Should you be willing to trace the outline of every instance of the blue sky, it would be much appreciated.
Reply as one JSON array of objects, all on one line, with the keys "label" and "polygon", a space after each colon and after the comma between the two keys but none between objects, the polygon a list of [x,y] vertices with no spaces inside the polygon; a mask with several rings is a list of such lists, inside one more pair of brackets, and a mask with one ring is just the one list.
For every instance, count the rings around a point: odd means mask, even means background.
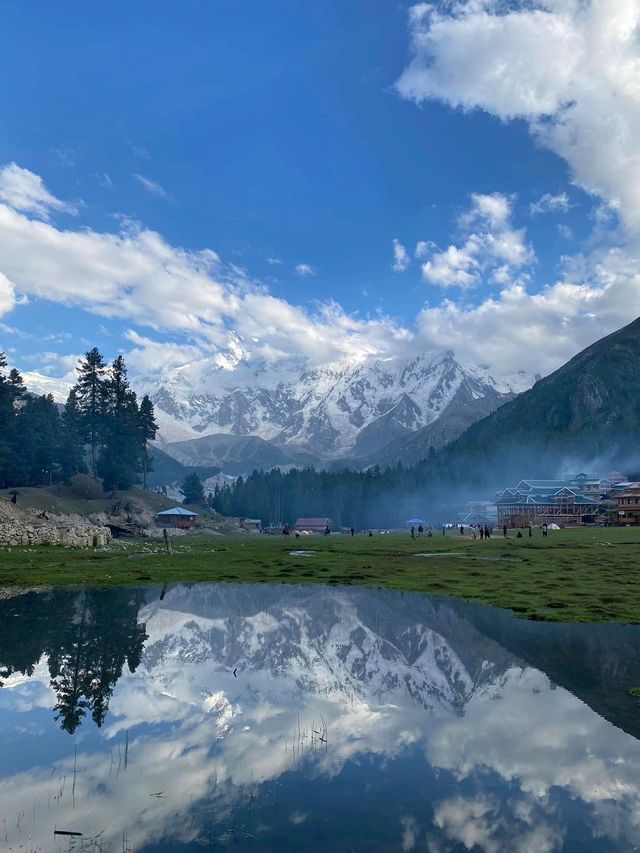
[{"label": "blue sky", "polygon": [[[123,349],[140,372],[153,368],[164,343],[163,365],[210,357],[228,346],[228,332],[239,331],[247,351],[269,357],[297,352],[317,360],[452,346],[465,359],[546,372],[589,342],[640,314],[637,280],[629,280],[636,242],[635,197],[625,197],[620,165],[636,169],[633,151],[615,165],[603,128],[584,119],[595,102],[609,128],[626,119],[611,106],[610,68],[582,65],[576,46],[608,14],[597,0],[582,7],[570,0],[540,3],[538,11],[470,0],[433,10],[385,0],[288,0],[243,4],[221,0],[214,3],[65,4],[6,2],[2,8],[0,164],[17,164],[4,178],[7,219],[0,223],[0,268],[8,295],[0,303],[0,344],[21,369],[65,373],[76,355],[95,342],[110,356]],[[619,292],[599,302],[601,264],[615,252]],[[547,58],[548,25],[567,29],[559,57]],[[542,333],[559,345],[536,359],[526,347]],[[145,235],[156,234],[148,281],[140,285],[135,276],[148,259]],[[634,0],[619,13],[621,27],[639,17]],[[103,250],[104,235],[116,235],[105,274]],[[154,263],[168,274],[154,296]],[[563,84],[582,112],[568,115]],[[393,240],[406,252],[394,270]],[[25,232],[17,243],[12,237],[16,216]],[[620,135],[633,130],[637,107],[631,113]],[[54,273],[47,253],[59,238]],[[621,70],[614,85],[634,89]],[[74,234],[96,237],[79,247]],[[482,198],[502,202],[491,213]],[[520,37],[526,40],[521,55],[512,48]],[[203,249],[217,253],[214,262],[201,257]],[[561,138],[565,124],[577,142]],[[593,144],[604,149],[601,169]],[[171,278],[176,255],[181,274]],[[636,57],[635,42],[622,47]],[[136,259],[122,257],[134,245]]]}]

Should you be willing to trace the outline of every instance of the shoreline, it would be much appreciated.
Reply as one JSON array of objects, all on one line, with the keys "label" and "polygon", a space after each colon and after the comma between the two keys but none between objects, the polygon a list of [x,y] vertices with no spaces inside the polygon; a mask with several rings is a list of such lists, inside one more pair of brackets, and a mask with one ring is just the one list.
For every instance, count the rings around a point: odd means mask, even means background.
[{"label": "shoreline", "polygon": [[253,536],[177,536],[172,540],[173,554],[169,556],[157,540],[118,541],[107,548],[83,550],[52,546],[0,550],[0,591],[82,584],[99,587],[132,586],[182,582],[323,583],[331,586],[358,585],[454,597],[511,610],[520,618],[556,622],[604,622],[640,624],[640,528],[592,528],[554,531],[547,541],[540,536],[516,538],[514,531],[506,541],[501,535],[485,541],[436,534],[411,540],[408,534],[316,537],[283,541],[283,537]]}]

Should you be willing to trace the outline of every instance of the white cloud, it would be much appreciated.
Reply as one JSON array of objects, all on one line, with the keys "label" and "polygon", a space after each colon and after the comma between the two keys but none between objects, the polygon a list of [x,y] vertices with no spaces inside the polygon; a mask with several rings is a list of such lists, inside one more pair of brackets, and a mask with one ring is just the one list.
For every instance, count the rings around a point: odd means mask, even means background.
[{"label": "white cloud", "polygon": [[428,282],[445,288],[455,286],[466,288],[472,287],[480,283],[485,275],[491,280],[500,283],[506,283],[510,278],[512,270],[519,270],[535,261],[534,251],[525,241],[525,229],[516,230],[511,226],[512,200],[504,194],[472,194],[470,208],[460,216],[458,222],[463,241],[459,246],[451,245],[444,251],[434,252],[422,266],[422,277]]},{"label": "white cloud", "polygon": [[108,173],[102,173],[96,175],[96,179],[100,185],[110,190],[113,186],[113,182],[112,179]]},{"label": "white cloud", "polygon": [[415,100],[437,99],[464,110],[479,108],[504,120],[524,117],[536,139],[568,162],[576,183],[617,210],[630,233],[640,231],[640,150],[636,142],[640,134],[640,65],[638,61],[638,28],[640,24],[640,3],[636,0],[534,0],[516,7],[480,0],[460,0],[447,6],[445,13],[426,3],[417,4],[410,13],[413,58],[396,85],[402,96]]},{"label": "white cloud", "polygon": [[15,305],[15,294],[13,286],[9,280],[4,274],[0,272],[0,317],[12,310]]},{"label": "white cloud", "polygon": [[72,214],[77,213],[77,208],[57,198],[47,190],[41,177],[13,162],[3,166],[0,170],[0,201],[5,203],[15,210],[33,214],[47,220],[51,211],[55,211]]},{"label": "white cloud", "polygon": [[558,223],[557,228],[558,234],[564,239],[568,241],[573,241],[574,237],[572,229],[564,223]]},{"label": "white cloud", "polygon": [[268,264],[272,266],[277,266],[282,265],[283,261],[281,259],[274,257],[269,257],[266,259]]},{"label": "white cloud", "polygon": [[569,262],[564,275],[560,280],[536,293],[529,293],[523,283],[508,284],[496,297],[487,298],[478,304],[464,304],[446,300],[440,305],[423,309],[418,317],[419,339],[425,349],[451,347],[462,360],[489,364],[497,372],[507,372],[512,369],[524,369],[544,373],[554,370],[582,349],[601,337],[621,327],[640,315],[640,292],[639,253],[633,254],[618,249],[602,251],[589,258],[578,257]]},{"label": "white cloud", "polygon": [[314,267],[313,267],[307,263],[298,263],[295,268],[296,275],[303,277],[314,276],[316,272]]},{"label": "white cloud", "polygon": [[411,339],[411,333],[384,316],[363,319],[346,313],[337,303],[320,303],[312,310],[303,309],[271,295],[262,284],[250,280],[240,268],[224,264],[213,250],[191,251],[167,243],[160,234],[125,220],[116,234],[88,229],[64,230],[0,204],[0,313],[9,311],[21,299],[34,297],[84,309],[102,317],[118,318],[140,326],[182,335],[188,345],[196,347],[201,356],[228,345],[230,328],[251,343],[253,353],[269,358],[296,353],[317,361],[389,352]]},{"label": "white cloud", "polygon": [[419,260],[424,259],[428,254],[431,249],[435,248],[435,244],[430,241],[421,240],[417,242],[414,252],[414,257]]},{"label": "white cloud", "polygon": [[530,212],[533,216],[547,213],[560,212],[567,212],[571,207],[568,195],[564,192],[556,195],[546,193],[535,202],[530,205]]},{"label": "white cloud", "polygon": [[161,184],[143,175],[136,173],[133,177],[148,193],[156,197],[166,199],[170,198],[170,195]]},{"label": "white cloud", "polygon": [[394,238],[393,243],[393,257],[394,259],[392,267],[394,272],[403,272],[407,270],[410,265],[410,259],[405,247],[398,239]]},{"label": "white cloud", "polygon": [[274,296],[261,283],[250,280],[242,270],[223,263],[213,250],[191,251],[169,244],[160,234],[126,220],[115,234],[85,228],[63,229],[0,203],[0,316],[29,299],[42,298],[158,332],[161,344],[138,332],[130,332],[132,366],[141,374],[213,357],[230,346],[231,329],[241,337],[249,355],[271,360],[288,355],[303,355],[315,363],[374,355],[402,355],[419,350],[454,349],[463,360],[490,365],[497,374],[522,369],[545,373],[558,367],[580,349],[640,315],[640,247],[604,251],[568,262],[563,277],[538,293],[529,293],[521,271],[514,279],[513,269],[533,256],[521,232],[510,225],[511,199],[498,196],[474,196],[469,210],[461,216],[458,223],[463,235],[460,244],[429,258],[431,276],[443,282],[457,278],[463,285],[483,275],[501,288],[501,292],[479,303],[466,300],[425,307],[416,318],[417,334],[385,315],[366,317],[347,314],[341,306],[330,301],[306,310]]}]

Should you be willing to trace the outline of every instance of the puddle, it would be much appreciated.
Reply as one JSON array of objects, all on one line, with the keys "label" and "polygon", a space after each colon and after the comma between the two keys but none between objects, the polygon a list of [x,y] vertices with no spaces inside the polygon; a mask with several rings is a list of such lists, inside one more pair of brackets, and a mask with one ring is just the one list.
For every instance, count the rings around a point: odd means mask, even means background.
[{"label": "puddle", "polygon": [[289,552],[289,556],[300,557],[311,557],[316,556],[318,552],[313,551],[301,550],[294,550]]},{"label": "puddle", "polygon": [[499,557],[479,556],[463,554],[458,552],[438,552],[433,553],[418,553],[413,556],[424,558],[455,557],[464,560],[490,562],[511,562],[518,563],[523,561],[520,558],[504,557]]},{"label": "puddle", "polygon": [[[0,599],[0,719],[3,732],[0,771],[0,821],[3,849],[67,853],[71,850],[193,853],[213,849],[266,851],[434,850],[521,851],[628,853],[637,842],[640,799],[640,713],[630,690],[640,685],[640,627],[617,625],[568,625],[521,621],[508,612],[450,598],[361,588],[221,583],[94,589],[57,589]],[[84,833],[76,845],[53,830]],[[472,557],[453,552],[423,556]]]}]

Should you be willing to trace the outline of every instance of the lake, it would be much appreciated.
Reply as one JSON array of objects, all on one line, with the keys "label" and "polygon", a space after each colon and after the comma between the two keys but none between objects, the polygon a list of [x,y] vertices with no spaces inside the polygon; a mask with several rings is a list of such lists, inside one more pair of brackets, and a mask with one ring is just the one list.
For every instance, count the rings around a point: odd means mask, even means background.
[{"label": "lake", "polygon": [[205,584],[104,590],[67,589],[0,596],[0,849],[10,851],[154,851],[266,850],[363,851],[630,851],[640,844],[640,702],[628,693],[640,684],[640,628],[614,625],[565,625],[517,620],[508,612],[456,600],[360,588]]}]

